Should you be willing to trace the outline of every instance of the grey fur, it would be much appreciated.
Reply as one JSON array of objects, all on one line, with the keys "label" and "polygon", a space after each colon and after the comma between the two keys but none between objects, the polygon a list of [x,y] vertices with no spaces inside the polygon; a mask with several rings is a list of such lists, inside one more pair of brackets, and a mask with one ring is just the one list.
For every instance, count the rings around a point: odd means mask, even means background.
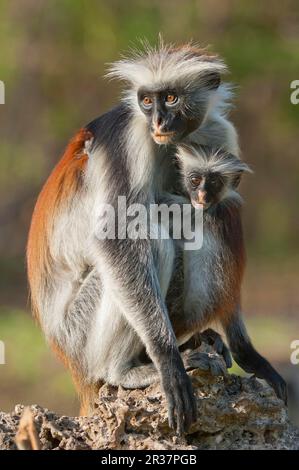
[{"label": "grey fur", "polygon": [[[191,93],[194,98],[192,109],[185,106],[183,118],[188,119],[188,111],[193,116],[200,113],[200,126],[186,137],[183,142],[220,147],[236,155],[239,153],[236,131],[225,115],[230,97],[229,87],[223,84],[210,90],[206,77],[212,73],[226,71],[221,59],[194,56],[187,46],[173,55],[168,46],[161,45],[157,51],[149,50],[132,60],[120,62],[113,66],[110,75],[132,82],[123,103],[86,126],[95,138],[87,145],[88,163],[83,178],[83,189],[70,207],[57,214],[53,230],[49,238],[51,263],[39,301],[42,325],[49,339],[55,340],[68,357],[77,362],[86,383],[94,384],[101,380],[127,387],[142,387],[160,378],[167,398],[170,423],[173,427],[175,413],[179,433],[195,419],[195,410],[192,390],[177,344],[188,339],[197,328],[186,315],[189,308],[180,312],[185,330],[181,338],[176,338],[165,301],[166,294],[173,273],[176,253],[173,240],[161,240],[157,243],[150,240],[101,240],[97,235],[101,214],[99,208],[105,202],[116,206],[118,194],[126,196],[129,203],[142,203],[146,206],[163,198],[163,194],[177,192],[182,195],[179,176],[175,168],[175,149],[173,145],[155,145],[150,134],[148,124],[138,105],[137,90],[142,84],[156,88],[180,84],[187,99]],[[191,262],[185,261],[185,271],[191,286],[199,291],[193,294],[205,305],[212,300],[207,293],[216,282],[221,286],[222,267],[217,238],[208,236],[202,252],[206,273],[198,284]],[[139,359],[144,347],[153,363],[143,364]],[[210,263],[217,267],[218,277],[209,276]],[[80,285],[82,275],[87,269],[91,270]],[[214,253],[213,257],[205,258],[205,251]]]},{"label": "grey fur", "polygon": [[[286,401],[287,395],[285,382],[267,361],[253,347],[241,315],[240,298],[240,292],[236,291],[236,287],[231,288],[231,280],[229,275],[233,270],[234,262],[238,265],[240,261],[231,249],[229,238],[236,235],[222,230],[225,216],[221,206],[225,209],[234,206],[238,207],[243,203],[235,188],[235,181],[242,173],[251,171],[247,165],[232,155],[218,151],[206,151],[201,148],[188,148],[184,146],[179,146],[177,154],[184,182],[190,173],[196,171],[198,175],[206,176],[210,173],[214,174],[224,182],[224,187],[219,188],[220,193],[214,205],[210,206],[204,213],[204,245],[199,251],[184,252],[184,293],[183,298],[184,314],[191,324],[190,330],[199,331],[212,320],[221,321],[234,357],[236,361],[246,372],[253,373],[258,377],[264,379],[273,386],[278,396]],[[226,297],[229,296],[230,309],[218,318],[218,311],[221,304],[226,305]]]}]

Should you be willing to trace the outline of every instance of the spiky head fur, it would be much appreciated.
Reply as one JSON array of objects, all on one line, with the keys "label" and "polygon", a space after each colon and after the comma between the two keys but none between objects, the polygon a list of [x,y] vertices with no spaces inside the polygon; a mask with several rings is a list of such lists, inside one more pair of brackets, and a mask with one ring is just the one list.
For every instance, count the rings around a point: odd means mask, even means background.
[{"label": "spiky head fur", "polygon": [[179,145],[177,148],[177,152],[176,156],[180,167],[183,183],[184,184],[189,175],[195,172],[200,174],[215,173],[226,180],[224,191],[221,197],[221,201],[227,200],[233,200],[239,204],[242,204],[242,199],[237,191],[237,187],[244,172],[252,173],[252,171],[248,165],[237,157],[220,149],[215,150],[202,146],[195,146]]},{"label": "spiky head fur", "polygon": [[[232,87],[228,84],[220,84],[220,75],[228,71],[222,59],[193,43],[188,43],[178,46],[171,44],[166,44],[160,39],[159,43],[155,48],[143,42],[140,50],[134,49],[129,57],[124,57],[120,60],[110,64],[106,77],[125,81],[129,86],[129,90],[124,91],[124,100],[130,104],[136,104],[136,92],[139,88],[144,87],[155,90],[174,87],[183,90],[185,94],[195,96],[194,105],[198,107],[206,98],[207,91],[214,95],[213,105],[218,111],[226,110],[232,95]],[[201,90],[200,94],[195,95],[197,90]]]}]

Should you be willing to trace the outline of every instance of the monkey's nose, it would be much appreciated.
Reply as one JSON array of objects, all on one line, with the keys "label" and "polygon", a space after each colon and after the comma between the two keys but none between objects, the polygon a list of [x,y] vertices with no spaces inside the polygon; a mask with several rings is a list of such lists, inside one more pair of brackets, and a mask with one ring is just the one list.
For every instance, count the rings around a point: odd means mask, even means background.
[{"label": "monkey's nose", "polygon": [[206,191],[199,190],[198,193],[198,203],[204,205],[205,205],[206,201]]},{"label": "monkey's nose", "polygon": [[163,120],[162,116],[157,116],[156,121],[156,127],[159,129],[161,126],[163,122]]},{"label": "monkey's nose", "polygon": [[165,124],[163,113],[159,112],[156,112],[153,117],[152,126],[154,131],[156,132],[160,131],[161,132]]}]

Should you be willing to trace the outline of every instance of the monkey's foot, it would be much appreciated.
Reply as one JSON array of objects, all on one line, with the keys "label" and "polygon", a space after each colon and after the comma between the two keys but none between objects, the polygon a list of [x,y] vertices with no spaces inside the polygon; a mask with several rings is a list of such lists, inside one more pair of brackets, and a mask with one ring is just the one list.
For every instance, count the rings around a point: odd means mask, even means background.
[{"label": "monkey's foot", "polygon": [[201,341],[210,345],[216,352],[218,354],[223,357],[224,360],[227,368],[231,368],[232,366],[232,361],[231,354],[228,348],[224,342],[220,334],[215,331],[214,330],[209,328],[201,333],[199,335]]},{"label": "monkey's foot", "polygon": [[198,369],[204,371],[209,371],[214,376],[227,376],[227,368],[222,356],[214,352],[202,352],[198,350],[186,350],[182,355],[183,362],[186,370]]}]

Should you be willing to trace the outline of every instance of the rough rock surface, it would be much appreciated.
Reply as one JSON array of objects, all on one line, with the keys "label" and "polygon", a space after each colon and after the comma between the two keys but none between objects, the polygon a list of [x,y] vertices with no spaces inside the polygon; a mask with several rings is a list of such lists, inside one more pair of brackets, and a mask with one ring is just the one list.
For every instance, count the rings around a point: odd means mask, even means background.
[{"label": "rough rock surface", "polygon": [[[105,385],[101,388],[97,402],[97,414],[92,417],[74,417],[59,416],[36,405],[31,406],[40,442],[41,449],[64,449],[68,450],[87,449],[189,449],[299,449],[299,431],[292,426],[288,419],[286,408],[270,388],[253,378],[243,378],[233,375],[222,377],[215,377],[208,373],[193,369],[190,373],[197,398],[198,408],[198,420],[184,437],[178,437],[168,427],[166,407],[159,385],[154,385],[144,390],[126,390]],[[16,449],[15,438],[24,407],[18,404],[12,414],[0,413],[0,449]],[[222,360],[219,356],[215,360]]]}]

